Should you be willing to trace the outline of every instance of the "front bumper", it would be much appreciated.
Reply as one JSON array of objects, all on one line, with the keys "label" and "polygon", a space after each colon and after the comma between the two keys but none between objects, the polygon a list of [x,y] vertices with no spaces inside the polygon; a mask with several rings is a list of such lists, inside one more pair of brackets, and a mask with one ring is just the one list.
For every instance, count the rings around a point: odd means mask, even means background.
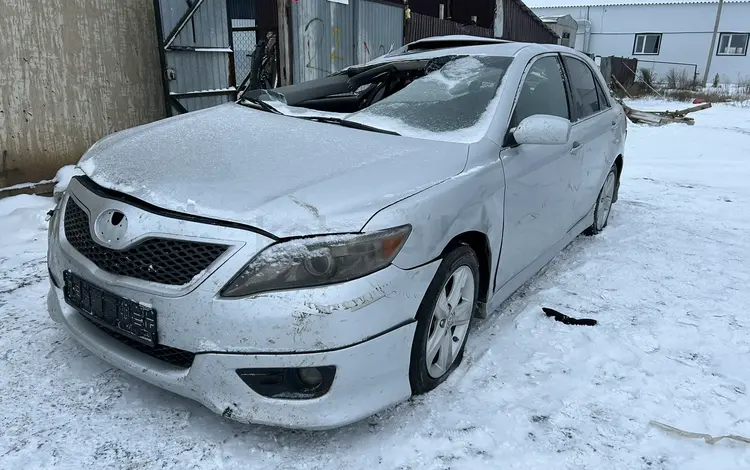
[{"label": "front bumper", "polygon": [[[310,353],[274,354],[199,353],[196,357],[189,369],[178,368],[130,348],[100,330],[65,303],[62,290],[52,285],[47,300],[50,317],[63,324],[83,346],[102,359],[131,374],[152,384],[197,401],[215,412],[239,421],[302,429],[326,429],[345,425],[362,419],[408,398],[411,392],[408,376],[410,354],[416,323],[411,322],[364,342],[340,349]],[[277,368],[326,366],[335,365],[337,369],[335,379],[328,393],[320,397],[307,400],[295,400],[268,398],[257,394],[242,381],[235,371],[244,368]]]}]

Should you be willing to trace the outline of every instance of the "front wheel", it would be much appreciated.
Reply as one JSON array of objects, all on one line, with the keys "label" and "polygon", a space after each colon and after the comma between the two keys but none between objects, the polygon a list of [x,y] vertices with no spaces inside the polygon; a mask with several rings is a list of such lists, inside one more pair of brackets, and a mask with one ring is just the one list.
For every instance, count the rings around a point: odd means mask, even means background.
[{"label": "front wheel", "polygon": [[583,232],[587,235],[594,235],[600,233],[607,225],[612,206],[614,200],[617,183],[617,168],[613,165],[610,170],[601,189],[595,205],[594,214],[594,223]]},{"label": "front wheel", "polygon": [[432,390],[445,380],[461,361],[472,320],[476,313],[479,288],[479,271],[477,256],[470,247],[462,245],[450,252],[442,261],[417,312],[417,325],[411,353],[410,376],[411,387],[414,394],[421,394]]}]

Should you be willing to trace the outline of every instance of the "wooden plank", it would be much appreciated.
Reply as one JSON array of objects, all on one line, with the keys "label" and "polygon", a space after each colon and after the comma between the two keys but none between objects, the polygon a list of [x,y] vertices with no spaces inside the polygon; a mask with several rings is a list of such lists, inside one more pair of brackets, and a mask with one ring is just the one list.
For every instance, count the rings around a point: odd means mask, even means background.
[{"label": "wooden plank", "polygon": [[45,196],[52,196],[53,190],[56,183],[54,182],[46,182],[27,186],[4,188],[0,188],[0,199],[21,194],[33,194]]},{"label": "wooden plank", "polygon": [[632,110],[628,114],[628,118],[634,123],[643,123],[657,125],[662,125],[664,122],[664,118],[660,116],[650,113],[636,110]]},{"label": "wooden plank", "polygon": [[657,114],[674,117],[682,117],[689,113],[699,111],[705,109],[711,108],[712,107],[711,103],[704,103],[699,105],[675,111],[670,111],[658,112]]},{"label": "wooden plank", "polygon": [[611,77],[615,83],[625,94],[627,96],[632,99],[632,97],[625,88],[617,79],[614,75],[611,75]]}]

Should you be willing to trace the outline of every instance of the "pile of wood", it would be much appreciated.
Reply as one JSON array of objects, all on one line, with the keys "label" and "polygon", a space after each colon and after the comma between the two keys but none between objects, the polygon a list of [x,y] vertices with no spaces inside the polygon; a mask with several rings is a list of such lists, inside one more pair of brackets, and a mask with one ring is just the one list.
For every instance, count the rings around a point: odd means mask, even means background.
[{"label": "pile of wood", "polygon": [[685,116],[689,113],[709,108],[711,107],[711,103],[704,103],[699,105],[675,111],[642,111],[631,108],[623,103],[623,107],[628,118],[632,122],[636,124],[647,124],[660,126],[671,123],[682,123],[690,125],[694,124],[694,118]]},{"label": "pile of wood", "polygon": [[[690,125],[694,124],[694,118],[685,116],[689,113],[712,107],[710,103],[706,103],[676,111],[642,111],[631,108],[623,103],[621,99],[616,100],[622,105],[629,120],[636,124],[647,124],[659,126],[671,123],[682,123]],[[618,80],[614,75],[611,75],[612,80],[629,98],[630,96],[627,90]],[[659,94],[656,90],[649,86],[654,93]]]}]

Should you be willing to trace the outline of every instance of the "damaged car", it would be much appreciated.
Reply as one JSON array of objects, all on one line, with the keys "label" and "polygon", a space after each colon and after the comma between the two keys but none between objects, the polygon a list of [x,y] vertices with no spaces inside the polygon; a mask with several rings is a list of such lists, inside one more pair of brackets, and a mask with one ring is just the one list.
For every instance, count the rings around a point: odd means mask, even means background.
[{"label": "damaged car", "polygon": [[591,59],[568,47],[453,36],[419,40],[374,60],[313,81],[267,90],[247,90],[237,101],[118,132],[94,144],[79,161],[79,173],[59,196],[50,222],[48,257],[50,288],[47,301],[50,315],[96,356],[141,379],[201,403],[217,413],[239,421],[305,429],[325,429],[352,423],[442,384],[461,363],[474,320],[490,313],[581,233],[596,234],[607,226],[623,166],[626,119]]}]

